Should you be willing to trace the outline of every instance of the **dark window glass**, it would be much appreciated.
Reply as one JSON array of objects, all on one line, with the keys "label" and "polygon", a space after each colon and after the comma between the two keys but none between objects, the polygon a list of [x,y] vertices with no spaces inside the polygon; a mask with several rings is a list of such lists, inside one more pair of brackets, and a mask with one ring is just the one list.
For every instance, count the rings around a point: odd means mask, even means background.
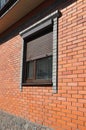
[{"label": "dark window glass", "polygon": [[45,58],[44,58],[37,60],[36,65],[36,79],[46,79],[47,80],[52,78],[52,57],[47,57]]},{"label": "dark window glass", "polygon": [[27,79],[32,79],[33,77],[34,67],[34,63],[35,62],[31,61],[27,63]]}]

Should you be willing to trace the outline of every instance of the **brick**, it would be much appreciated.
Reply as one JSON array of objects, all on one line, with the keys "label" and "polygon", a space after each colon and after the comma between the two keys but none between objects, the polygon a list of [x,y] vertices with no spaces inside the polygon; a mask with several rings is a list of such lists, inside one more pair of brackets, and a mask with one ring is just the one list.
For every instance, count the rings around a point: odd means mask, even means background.
[{"label": "brick", "polygon": [[80,111],[76,110],[78,111],[75,110],[71,112],[73,113],[72,114],[80,116],[84,116],[84,113]]},{"label": "brick", "polygon": [[77,82],[71,82],[73,83],[68,83],[68,86],[75,86],[76,87],[77,86]]},{"label": "brick", "polygon": [[83,94],[82,96],[81,93],[79,94],[73,94],[72,97],[75,98],[83,98]]},{"label": "brick", "polygon": [[73,81],[81,82],[85,81],[85,78],[81,78],[77,77],[79,78],[73,78]]},{"label": "brick", "polygon": [[72,123],[79,124],[80,125],[84,125],[83,121],[72,119]]},{"label": "brick", "polygon": [[62,112],[67,113],[71,113],[71,110],[69,109],[64,109],[66,108],[62,109]]},{"label": "brick", "polygon": [[[72,96],[70,95],[72,94],[62,94],[63,97],[67,97],[67,98]],[[64,103],[63,101],[62,103]]]},{"label": "brick", "polygon": [[73,110],[77,110],[77,107],[75,106],[67,106],[67,109],[71,109],[73,112]]},{"label": "brick", "polygon": [[86,130],[86,127],[84,126],[79,125],[78,128],[81,130]]},{"label": "brick", "polygon": [[67,101],[73,102],[77,102],[77,99],[75,98],[67,98]]},{"label": "brick", "polygon": [[86,76],[86,74],[78,74],[79,79],[80,77],[83,78],[81,77],[85,78]]},{"label": "brick", "polygon": [[67,121],[67,125],[76,129],[77,129],[77,124],[73,123],[68,123]]},{"label": "brick", "polygon": [[73,63],[73,66],[82,66],[83,64],[83,62],[77,62]]},{"label": "brick", "polygon": [[58,100],[65,101],[66,101],[66,98],[64,97],[58,97]]},{"label": "brick", "polygon": [[86,112],[86,108],[78,108],[78,110],[82,112]]},{"label": "brick", "polygon": [[79,115],[78,119],[82,121],[86,121],[86,117],[80,117]]},{"label": "brick", "polygon": [[[86,86],[86,82],[79,82],[79,86]],[[86,90],[84,93],[86,94]],[[83,93],[82,90],[81,93]]]},{"label": "brick", "polygon": [[86,92],[85,90],[83,91],[79,91],[80,94],[84,94],[85,96]]},{"label": "brick", "polygon": [[73,56],[77,54],[77,51],[73,52],[73,51],[67,54],[69,56]]},{"label": "brick", "polygon": [[66,117],[62,116],[62,120],[71,122],[71,118]]},{"label": "brick", "polygon": [[82,103],[86,103],[86,99],[78,99],[78,102]]},{"label": "brick", "polygon": [[76,74],[81,74],[79,73],[83,74],[83,70],[74,70],[73,73]]},{"label": "brick", "polygon": [[70,90],[72,91],[68,90],[68,94],[71,94],[72,96],[77,94],[77,90]]}]

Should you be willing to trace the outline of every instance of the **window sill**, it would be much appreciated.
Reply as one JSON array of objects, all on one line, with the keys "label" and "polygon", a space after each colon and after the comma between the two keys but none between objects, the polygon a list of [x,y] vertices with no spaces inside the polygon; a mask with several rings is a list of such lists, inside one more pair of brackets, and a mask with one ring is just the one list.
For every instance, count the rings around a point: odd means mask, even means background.
[{"label": "window sill", "polygon": [[42,82],[40,83],[22,83],[22,86],[42,86],[40,87],[48,86],[46,87],[51,86],[52,86],[52,82],[48,83],[47,82],[43,83]]}]

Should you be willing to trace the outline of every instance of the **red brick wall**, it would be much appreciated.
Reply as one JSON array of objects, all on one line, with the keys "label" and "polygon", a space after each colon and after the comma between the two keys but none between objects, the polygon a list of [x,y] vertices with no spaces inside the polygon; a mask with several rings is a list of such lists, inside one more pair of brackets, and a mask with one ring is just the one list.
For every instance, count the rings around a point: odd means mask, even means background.
[{"label": "red brick wall", "polygon": [[9,40],[0,45],[0,109],[11,113],[28,119],[34,122],[48,126],[55,129],[56,130],[86,130],[86,1],[84,0],[77,0],[77,1],[66,7],[62,9],[61,10],[62,15],[59,19],[58,34],[58,84],[58,90],[57,94],[53,94],[52,91],[52,87],[31,87],[24,87],[22,92],[20,92],[20,76],[21,56],[21,48],[22,40],[20,36],[18,35],[15,36]]}]

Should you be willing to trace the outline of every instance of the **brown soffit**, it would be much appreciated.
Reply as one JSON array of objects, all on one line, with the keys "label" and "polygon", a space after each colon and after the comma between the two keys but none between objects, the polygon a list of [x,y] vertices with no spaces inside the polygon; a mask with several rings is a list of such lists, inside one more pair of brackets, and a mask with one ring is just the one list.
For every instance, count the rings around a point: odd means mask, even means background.
[{"label": "brown soffit", "polygon": [[8,8],[10,9],[6,11],[2,16],[1,18],[0,16],[0,35],[2,33],[11,26],[19,20],[26,15],[32,10],[42,3],[42,2],[46,0],[19,0],[10,8]]}]

